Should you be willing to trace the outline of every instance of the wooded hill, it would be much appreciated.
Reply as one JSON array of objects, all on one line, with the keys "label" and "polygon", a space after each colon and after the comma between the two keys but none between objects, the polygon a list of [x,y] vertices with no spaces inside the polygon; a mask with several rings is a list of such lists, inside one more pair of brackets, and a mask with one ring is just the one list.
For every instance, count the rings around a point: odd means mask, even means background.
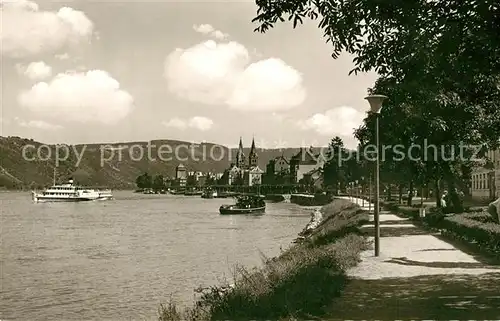
[{"label": "wooded hill", "polygon": [[[117,189],[134,189],[136,177],[147,171],[151,175],[161,174],[165,177],[174,177],[176,165],[182,162],[189,171],[214,172],[223,172],[235,158],[237,149],[231,149],[225,146],[209,143],[202,143],[189,148],[193,144],[185,141],[169,140],[156,140],[149,142],[129,142],[106,144],[66,145],[59,147],[59,162],[56,173],[57,181],[61,183],[72,177],[80,184],[99,186],[105,186]],[[39,148],[44,144],[30,139],[15,137],[0,137],[0,188],[8,189],[29,188],[45,186],[52,183],[56,158],[56,145]],[[258,149],[259,165],[264,171],[269,160],[281,155],[289,158],[298,152],[300,148],[272,149]],[[249,148],[245,148],[245,155],[249,154]],[[148,157],[148,143],[150,152],[151,157]],[[66,150],[70,151],[66,159]],[[145,155],[141,157],[141,149]],[[23,157],[23,148],[25,152]]]}]

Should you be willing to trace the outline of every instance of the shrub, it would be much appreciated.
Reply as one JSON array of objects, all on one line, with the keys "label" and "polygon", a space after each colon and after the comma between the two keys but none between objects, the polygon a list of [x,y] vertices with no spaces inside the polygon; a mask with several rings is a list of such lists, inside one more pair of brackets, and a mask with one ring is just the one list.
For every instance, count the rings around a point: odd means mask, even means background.
[{"label": "shrub", "polygon": [[483,207],[466,207],[465,209],[464,207],[464,212],[469,213],[484,212],[485,210],[485,208]]},{"label": "shrub", "polygon": [[322,205],[328,204],[328,203],[332,201],[332,195],[320,193],[314,195],[314,200],[315,204]]},{"label": "shrub", "polygon": [[359,260],[359,253],[363,250],[368,248],[364,238],[356,235],[350,235],[332,244],[320,247],[310,248],[303,245],[297,245],[282,254],[278,259],[268,260],[263,268],[254,270],[239,268],[234,288],[227,292],[213,291],[203,296],[199,305],[207,310],[212,319],[221,320],[275,319],[292,316],[305,317],[325,314],[325,309],[334,297],[339,296],[347,281],[345,270],[356,265]]},{"label": "shrub", "polygon": [[324,219],[311,236],[307,239],[305,244],[310,247],[315,247],[331,243],[344,237],[349,234],[354,234],[361,235],[359,228],[361,226],[369,221],[369,215],[363,210],[356,205],[354,206],[345,208],[335,215],[331,215]]},{"label": "shrub", "polygon": [[383,203],[383,205],[387,210],[391,211],[395,211],[399,210],[400,206],[401,205],[396,202],[386,202],[388,203]]},{"label": "shrub", "polygon": [[339,215],[342,211],[344,211],[352,209],[360,209],[360,206],[355,204],[348,200],[344,199],[334,199],[331,203],[324,205],[321,209],[322,215],[323,213],[323,220],[325,220],[329,217],[331,216],[335,216]]},{"label": "shrub", "polygon": [[[495,223],[479,221],[479,218],[484,217],[480,215],[460,214],[454,216],[445,218],[443,222],[443,226],[446,231],[456,236],[469,242],[477,243],[479,245],[500,255],[500,225]],[[471,217],[477,218],[475,220]]]},{"label": "shrub", "polygon": [[484,211],[478,212],[480,211],[462,214],[460,215],[464,218],[466,218],[478,221],[484,223],[494,223],[496,222],[494,218],[488,213],[483,210]]},{"label": "shrub", "polygon": [[429,225],[429,226],[438,228],[441,227],[446,216],[442,209],[440,208],[433,208],[427,212],[425,218],[424,217],[424,222]]},{"label": "shrub", "polygon": [[205,321],[209,319],[209,317],[206,312],[198,307],[192,308],[187,308],[183,311],[180,310],[171,298],[168,304],[165,305],[161,304],[158,312],[159,316],[158,320],[161,321]]},{"label": "shrub", "polygon": [[404,215],[403,216],[407,217],[413,220],[418,220],[419,218],[419,209],[417,208],[405,206],[398,206],[400,207],[396,210],[400,213]]}]

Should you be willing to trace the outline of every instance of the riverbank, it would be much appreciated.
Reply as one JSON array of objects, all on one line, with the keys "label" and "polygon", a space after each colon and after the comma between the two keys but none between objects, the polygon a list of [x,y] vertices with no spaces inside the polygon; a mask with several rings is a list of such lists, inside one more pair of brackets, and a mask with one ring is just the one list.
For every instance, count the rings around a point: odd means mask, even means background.
[{"label": "riverbank", "polygon": [[308,318],[324,316],[332,302],[339,297],[348,282],[347,270],[357,265],[360,260],[360,253],[368,248],[368,243],[358,228],[369,219],[367,213],[357,205],[345,200],[337,199],[320,209],[321,214],[315,213],[299,241],[276,258],[264,258],[264,267],[251,269],[239,268],[235,270],[233,283],[210,288],[191,307],[181,311],[173,302],[160,306],[159,313],[159,321],[200,320],[248,320],[294,318]]}]

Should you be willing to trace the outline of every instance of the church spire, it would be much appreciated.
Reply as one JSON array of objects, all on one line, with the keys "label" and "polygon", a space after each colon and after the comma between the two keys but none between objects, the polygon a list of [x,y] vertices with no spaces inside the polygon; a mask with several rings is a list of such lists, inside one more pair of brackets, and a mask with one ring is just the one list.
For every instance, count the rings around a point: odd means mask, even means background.
[{"label": "church spire", "polygon": [[242,138],[240,135],[239,146],[239,151],[243,152],[243,149]]},{"label": "church spire", "polygon": [[238,150],[236,157],[236,166],[240,168],[245,165],[245,157],[243,149],[242,139],[240,135],[240,138]]},{"label": "church spire", "polygon": [[252,146],[251,144],[250,154],[252,154],[256,153],[255,142],[253,137],[252,139]]},{"label": "church spire", "polygon": [[255,141],[253,137],[251,148],[249,154],[249,165],[250,167],[254,167],[258,165],[258,157],[255,145]]}]

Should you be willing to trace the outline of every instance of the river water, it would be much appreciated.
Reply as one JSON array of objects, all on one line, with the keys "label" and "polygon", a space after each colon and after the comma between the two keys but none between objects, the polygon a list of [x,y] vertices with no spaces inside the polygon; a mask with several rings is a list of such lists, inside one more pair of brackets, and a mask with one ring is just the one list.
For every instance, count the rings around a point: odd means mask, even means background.
[{"label": "river water", "polygon": [[183,305],[190,305],[193,301],[194,287],[220,284],[225,277],[230,279],[235,263],[250,267],[262,264],[260,250],[267,256],[274,256],[287,247],[309,220],[310,210],[293,204],[281,203],[268,203],[266,214],[261,216],[221,216],[218,212],[219,205],[233,200],[166,195],[145,195],[128,192],[115,192],[115,200],[103,202],[65,203],[32,203],[29,193],[0,193],[1,230],[1,287],[0,320],[156,320],[158,304],[167,302],[170,296]]}]

